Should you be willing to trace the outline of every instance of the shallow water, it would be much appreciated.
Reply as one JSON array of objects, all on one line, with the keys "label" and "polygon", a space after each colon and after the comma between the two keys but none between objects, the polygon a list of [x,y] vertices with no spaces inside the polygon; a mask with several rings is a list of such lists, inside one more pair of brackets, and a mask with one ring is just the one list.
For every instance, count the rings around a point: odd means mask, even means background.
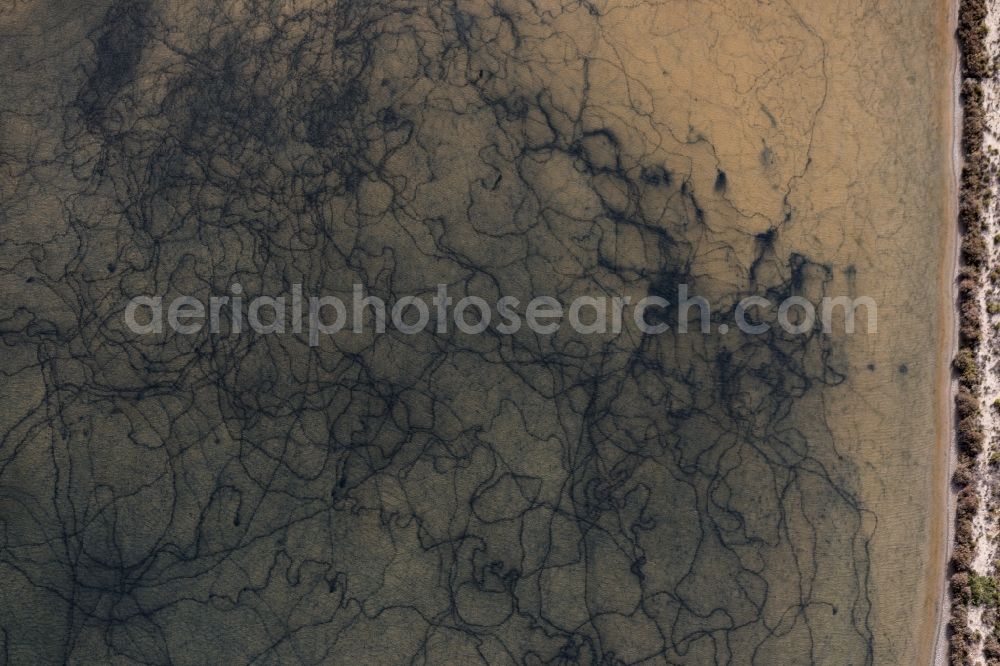
[{"label": "shallow water", "polygon": [[[0,113],[4,165],[2,274],[6,381],[0,498],[6,529],[0,545],[0,617],[11,662],[120,659],[125,663],[611,663],[910,663],[927,656],[945,536],[942,432],[943,278],[949,246],[951,43],[943,3],[421,3],[124,3],[83,13],[55,3],[27,3],[3,13],[1,84],[15,93]],[[250,299],[305,285],[308,293],[346,296],[355,282],[384,299],[432,294],[437,283],[481,298],[673,295],[680,283],[712,302],[711,332],[680,334],[675,314],[663,335],[584,335],[562,327],[556,334],[338,333],[312,348],[305,335],[134,335],[122,322],[129,297],[227,294],[236,282]],[[878,304],[877,332],[721,334],[740,298],[871,296]]]}]

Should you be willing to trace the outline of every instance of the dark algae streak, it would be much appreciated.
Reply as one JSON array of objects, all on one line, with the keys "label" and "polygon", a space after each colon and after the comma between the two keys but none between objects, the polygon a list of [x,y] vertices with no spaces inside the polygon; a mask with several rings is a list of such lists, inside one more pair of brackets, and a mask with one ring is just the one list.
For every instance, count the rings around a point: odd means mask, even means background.
[{"label": "dark algae streak", "polygon": [[[936,145],[908,133],[929,123],[928,2],[846,10],[831,3],[331,0],[71,3],[35,0],[0,8],[0,373],[0,664],[844,664],[915,663],[915,612],[922,595],[932,403],[928,392],[936,312],[912,304],[925,290],[939,201]],[[621,296],[671,295],[680,283],[712,302],[711,334],[668,333],[603,335],[439,331],[339,333],[310,346],[306,334],[136,335],[125,326],[124,307],[134,297],[227,294],[239,283],[244,302],[304,286],[308,293],[346,296],[354,283],[385,301],[432,293],[441,282],[458,298]],[[879,332],[718,333],[746,296],[819,299],[846,294],[879,301]],[[974,418],[976,321],[963,319],[959,412]],[[967,51],[965,142],[976,143],[976,58]],[[963,175],[963,222],[976,228],[975,160]],[[965,242],[968,299],[975,293],[977,245]],[[954,589],[965,595],[961,549],[962,496]],[[961,446],[971,456],[982,436],[969,424]]]}]

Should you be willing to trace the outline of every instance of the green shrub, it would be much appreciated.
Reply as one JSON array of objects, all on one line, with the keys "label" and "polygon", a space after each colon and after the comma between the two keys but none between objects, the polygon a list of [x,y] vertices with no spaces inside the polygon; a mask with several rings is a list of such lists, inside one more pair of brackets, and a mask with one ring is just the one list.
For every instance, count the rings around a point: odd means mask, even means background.
[{"label": "green shrub", "polygon": [[983,576],[971,571],[969,574],[969,586],[971,594],[971,600],[973,604],[984,606],[995,606],[1000,605],[1000,591],[998,587],[996,579],[990,576]]},{"label": "green shrub", "polygon": [[963,488],[971,482],[973,478],[970,467],[967,465],[959,464],[955,469],[952,479],[953,484],[958,487]]},{"label": "green shrub", "polygon": [[957,432],[957,437],[958,443],[962,450],[971,456],[975,456],[982,452],[985,439],[985,436],[979,423],[978,417],[969,417],[959,421]]},{"label": "green shrub", "polygon": [[971,392],[966,387],[960,387],[955,397],[956,412],[960,420],[979,413],[979,402]]},{"label": "green shrub", "polygon": [[981,372],[976,360],[975,355],[971,349],[967,348],[963,348],[957,354],[954,361],[954,366],[958,374],[959,380],[963,386],[972,389],[978,386],[981,380]]},{"label": "green shrub", "polygon": [[965,260],[969,265],[976,266],[981,266],[985,263],[987,256],[987,250],[981,235],[973,232],[965,234],[962,244],[962,253]]}]

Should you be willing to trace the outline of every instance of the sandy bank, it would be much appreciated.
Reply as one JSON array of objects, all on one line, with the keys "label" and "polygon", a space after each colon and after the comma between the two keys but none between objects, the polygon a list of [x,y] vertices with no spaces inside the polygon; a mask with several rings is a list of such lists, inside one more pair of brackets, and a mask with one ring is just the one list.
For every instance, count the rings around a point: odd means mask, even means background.
[{"label": "sandy bank", "polygon": [[939,411],[936,430],[933,478],[934,495],[932,499],[931,534],[938,536],[931,545],[928,559],[927,592],[923,612],[920,651],[924,663],[948,666],[948,623],[950,619],[950,597],[947,573],[954,539],[954,515],[955,495],[951,482],[956,447],[954,398],[958,383],[953,379],[952,362],[958,346],[958,316],[955,280],[960,262],[958,215],[959,185],[962,162],[961,139],[962,112],[959,93],[962,81],[960,55],[955,35],[957,27],[959,0],[949,0],[943,4],[941,34],[944,52],[949,54],[946,64],[948,76],[952,82],[941,106],[942,121],[940,125],[950,146],[951,163],[948,172],[946,217],[941,227],[940,306],[941,316],[937,365],[939,374],[936,384],[936,402]]}]

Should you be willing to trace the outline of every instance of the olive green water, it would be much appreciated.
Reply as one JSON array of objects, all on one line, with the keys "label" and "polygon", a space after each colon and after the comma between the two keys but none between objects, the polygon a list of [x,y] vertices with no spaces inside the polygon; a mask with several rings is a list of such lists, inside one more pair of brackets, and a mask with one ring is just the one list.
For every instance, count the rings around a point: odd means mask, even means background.
[{"label": "olive green water", "polygon": [[[17,3],[0,10],[0,166],[0,272],[3,340],[0,469],[0,639],[9,663],[425,663],[909,664],[929,661],[946,539],[942,359],[950,342],[944,271],[950,266],[951,48],[944,3],[570,2],[261,2]],[[673,295],[681,282],[714,305],[710,334],[668,332],[659,336],[555,334],[338,334],[311,348],[304,335],[137,336],[123,325],[124,303],[136,295],[223,294],[237,281],[248,295],[282,295],[299,282],[311,293],[345,295],[355,282],[387,300],[448,284],[456,297],[620,295]],[[721,334],[739,298],[870,296],[878,303],[877,332]]]}]

